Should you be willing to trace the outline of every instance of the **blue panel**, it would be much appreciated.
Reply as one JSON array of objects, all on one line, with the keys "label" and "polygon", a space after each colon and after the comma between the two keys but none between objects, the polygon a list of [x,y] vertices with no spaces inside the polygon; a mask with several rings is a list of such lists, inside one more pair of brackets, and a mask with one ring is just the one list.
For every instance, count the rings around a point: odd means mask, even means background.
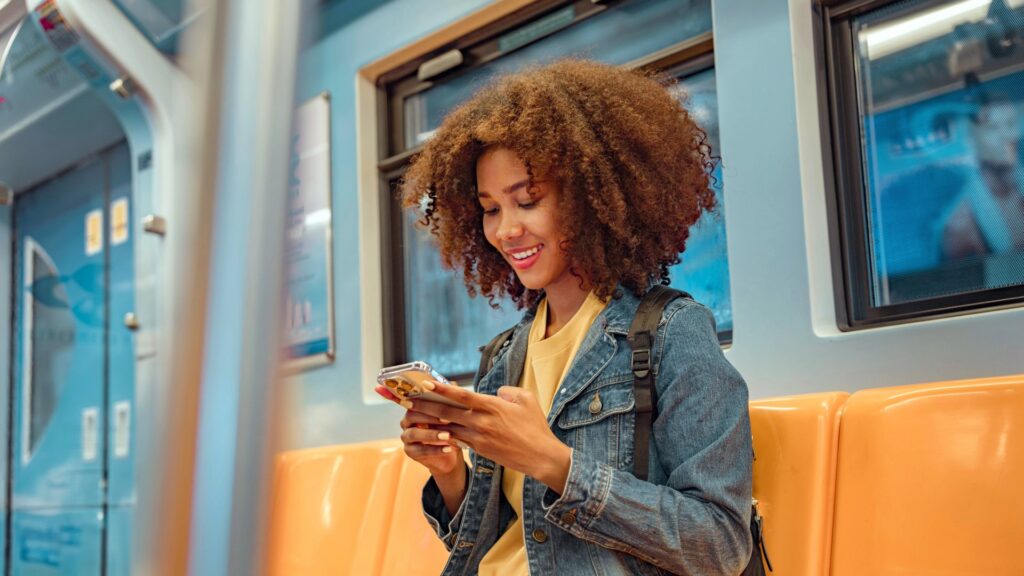
[{"label": "blue panel", "polygon": [[[106,176],[104,163],[95,161],[19,197],[16,204],[15,295],[15,403],[12,508],[101,505],[102,499],[101,479],[103,460],[104,279],[102,243],[87,254],[86,229],[87,214],[101,217]],[[91,232],[102,234],[102,222]]]},{"label": "blue panel", "polygon": [[135,507],[112,507],[108,509],[106,571],[105,576],[129,576],[131,572],[131,556],[133,541],[132,537],[135,511]]},{"label": "blue panel", "polygon": [[100,574],[100,549],[103,526],[102,514],[96,509],[85,509],[68,511],[46,510],[18,511],[13,514],[12,523],[11,564],[12,573],[21,576],[80,575]]},{"label": "blue panel", "polygon": [[110,153],[110,224],[106,228],[108,232],[110,265],[109,304],[110,309],[108,399],[108,502],[112,505],[133,504],[135,500],[134,467],[134,433],[137,427],[135,416],[135,380],[133,334],[124,324],[124,315],[134,311],[134,290],[133,231],[131,225],[134,213],[131,198],[131,162],[127,147],[122,145]]}]

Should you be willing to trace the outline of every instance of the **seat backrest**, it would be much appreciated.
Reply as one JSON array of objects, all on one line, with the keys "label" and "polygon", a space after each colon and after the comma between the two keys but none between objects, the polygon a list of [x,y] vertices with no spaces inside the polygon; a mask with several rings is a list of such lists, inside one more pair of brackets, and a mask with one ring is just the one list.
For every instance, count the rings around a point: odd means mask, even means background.
[{"label": "seat backrest", "polygon": [[383,557],[383,549],[392,515],[395,493],[404,457],[399,442],[388,440],[370,443],[334,446],[287,452],[278,457],[271,517],[268,560],[269,574],[283,576],[301,574],[305,576],[379,574]]},{"label": "seat backrest", "polygon": [[1024,495],[1020,488],[1024,474],[1024,375],[1000,378],[863,390],[850,396],[841,423],[833,537],[832,576],[902,574],[1010,575],[1023,573],[1019,548],[1024,542]]},{"label": "seat backrest", "polygon": [[421,501],[422,490],[429,477],[429,473],[426,468],[409,458],[404,458],[385,550],[383,556],[382,576],[436,576],[442,572],[448,557],[447,550],[425,519]]},{"label": "seat backrest", "polygon": [[758,501],[758,509],[764,520],[764,540],[773,568],[772,576],[822,576],[828,573],[832,521],[833,493],[840,415],[848,394],[844,392],[829,392],[767,399],[751,402],[749,407],[755,455],[753,480],[754,496]]}]

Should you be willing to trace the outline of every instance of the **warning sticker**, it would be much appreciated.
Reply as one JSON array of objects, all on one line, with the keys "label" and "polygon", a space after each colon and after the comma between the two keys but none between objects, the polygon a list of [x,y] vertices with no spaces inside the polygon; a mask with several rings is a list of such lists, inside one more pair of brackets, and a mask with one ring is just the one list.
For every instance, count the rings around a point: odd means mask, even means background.
[{"label": "warning sticker", "polygon": [[102,210],[98,209],[89,212],[86,216],[85,237],[85,255],[90,256],[99,253],[103,247],[103,217]]},{"label": "warning sticker", "polygon": [[130,403],[125,401],[114,404],[114,454],[115,458],[124,458],[128,456],[130,443]]},{"label": "warning sticker", "polygon": [[129,236],[128,211],[128,198],[121,198],[112,202],[111,211],[111,245],[118,245],[126,241]]},{"label": "warning sticker", "polygon": [[97,455],[98,441],[98,410],[94,407],[83,410],[82,415],[82,459],[85,461],[95,460]]}]

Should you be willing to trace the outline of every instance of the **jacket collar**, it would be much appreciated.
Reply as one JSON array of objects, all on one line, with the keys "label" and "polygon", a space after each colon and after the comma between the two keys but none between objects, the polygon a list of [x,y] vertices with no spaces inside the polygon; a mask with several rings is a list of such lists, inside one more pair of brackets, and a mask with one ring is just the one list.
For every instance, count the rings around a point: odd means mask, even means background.
[{"label": "jacket collar", "polygon": [[[597,327],[609,334],[616,334],[627,335],[630,327],[639,305],[640,299],[629,290],[618,284],[612,298],[595,320],[591,332]],[[524,331],[528,333],[536,314],[536,308],[528,310],[517,326],[513,344],[519,339],[520,333]],[[521,343],[525,346],[527,341],[525,337]]]},{"label": "jacket collar", "polygon": [[[552,423],[567,402],[578,396],[594,377],[603,370],[619,347],[613,335],[626,336],[639,304],[639,299],[628,290],[618,286],[616,292],[617,298],[613,297],[596,319],[588,331],[553,403],[549,418]],[[527,350],[530,328],[536,313],[532,310],[525,314],[514,333],[502,362],[503,373],[497,382],[486,381],[485,390],[493,394],[500,385],[518,386],[521,376]]]}]

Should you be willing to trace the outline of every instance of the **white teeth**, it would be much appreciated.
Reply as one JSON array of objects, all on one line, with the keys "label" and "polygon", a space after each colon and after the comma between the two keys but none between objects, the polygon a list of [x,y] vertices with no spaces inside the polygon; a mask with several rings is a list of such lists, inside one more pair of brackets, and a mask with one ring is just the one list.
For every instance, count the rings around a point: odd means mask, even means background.
[{"label": "white teeth", "polygon": [[515,253],[511,254],[514,259],[518,260],[522,260],[527,258],[535,254],[540,250],[541,246],[539,245],[523,252]]}]

